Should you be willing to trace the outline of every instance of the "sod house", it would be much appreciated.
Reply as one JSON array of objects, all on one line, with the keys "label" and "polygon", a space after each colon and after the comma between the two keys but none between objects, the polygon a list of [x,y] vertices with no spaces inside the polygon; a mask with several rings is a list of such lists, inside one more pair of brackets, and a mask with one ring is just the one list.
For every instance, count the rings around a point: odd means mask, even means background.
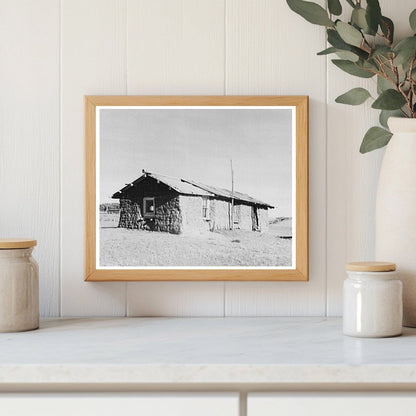
[{"label": "sod house", "polygon": [[213,231],[220,229],[238,229],[254,231],[265,231],[268,226],[268,209],[273,207],[266,203],[255,199],[246,194],[210,186],[188,180],[170,177],[143,171],[143,175],[114,194],[112,198],[120,200],[120,218],[118,228],[143,229],[179,234],[185,232]]}]

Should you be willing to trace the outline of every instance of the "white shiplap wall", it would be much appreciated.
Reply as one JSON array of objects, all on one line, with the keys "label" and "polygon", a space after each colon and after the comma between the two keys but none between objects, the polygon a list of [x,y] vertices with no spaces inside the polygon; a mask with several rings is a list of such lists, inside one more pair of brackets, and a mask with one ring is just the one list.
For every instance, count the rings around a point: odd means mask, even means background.
[{"label": "white shiplap wall", "polygon": [[[322,50],[325,46],[325,37],[323,31],[306,23],[288,9],[285,1],[265,0],[232,0],[226,2],[226,95],[248,94],[259,95],[300,95],[305,94],[310,96],[310,232],[312,244],[310,244],[310,279],[309,283],[291,282],[226,282],[225,314],[234,316],[243,315],[324,315],[326,291],[325,255],[326,247],[325,219],[326,205],[325,173],[326,137],[325,131],[326,119],[326,77],[325,60],[316,59],[316,49]],[[288,33],[294,33],[293,28],[296,28],[296,35],[289,41]],[[304,48],[304,39],[308,39],[308,44],[315,46]],[[309,74],[313,74],[313,83]]]},{"label": "white shiplap wall", "polygon": [[40,297],[42,315],[56,315],[59,311],[60,283],[60,85],[60,4],[55,0],[40,0],[35,2],[28,1],[0,1],[0,190],[1,194],[0,217],[0,233],[2,237],[18,237],[33,236],[38,240],[39,246],[36,250],[36,256],[42,271],[40,283]]},{"label": "white shiplap wall", "polygon": [[[183,95],[223,95],[225,79],[224,67],[225,63],[224,0],[156,0],[152,1],[142,0],[128,0],[128,71],[128,94]],[[127,284],[127,303],[129,315],[141,315],[222,316],[224,309],[224,282],[135,282]]]},{"label": "white shiplap wall", "polygon": [[[343,265],[347,260],[371,258],[373,254],[374,232],[373,216],[375,192],[382,150],[363,157],[358,152],[361,137],[375,116],[369,109],[334,105],[334,98],[345,90],[362,82],[339,72],[315,53],[325,47],[324,30],[307,23],[289,10],[284,0],[151,0],[0,0],[0,60],[0,189],[4,198],[0,208],[0,236],[33,236],[39,240],[36,256],[40,263],[41,312],[43,316],[152,315],[186,316],[291,315],[337,315],[341,313],[341,286],[344,278]],[[84,249],[83,97],[87,94],[254,94],[305,94],[310,96],[310,281],[306,283],[200,282],[87,283],[83,281]],[[400,0],[400,5],[384,0],[381,4],[386,14],[394,18],[397,34],[408,32],[407,18],[415,0]]]}]

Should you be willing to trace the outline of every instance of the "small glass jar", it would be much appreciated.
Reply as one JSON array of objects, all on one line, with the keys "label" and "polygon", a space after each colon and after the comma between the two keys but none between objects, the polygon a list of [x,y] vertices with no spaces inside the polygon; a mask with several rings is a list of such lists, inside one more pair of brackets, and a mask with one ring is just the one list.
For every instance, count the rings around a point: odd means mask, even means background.
[{"label": "small glass jar", "polygon": [[15,332],[31,330],[35,329],[39,327],[39,299],[38,276],[38,265],[31,255],[33,248],[36,244],[36,240],[10,239],[6,240],[0,240],[0,332]]},{"label": "small glass jar", "polygon": [[402,331],[403,308],[402,303],[402,283],[398,278],[395,264],[382,262],[362,262],[358,263],[350,263],[346,266],[348,277],[344,282],[343,291],[343,331],[345,335],[357,337],[389,337],[401,335]]}]

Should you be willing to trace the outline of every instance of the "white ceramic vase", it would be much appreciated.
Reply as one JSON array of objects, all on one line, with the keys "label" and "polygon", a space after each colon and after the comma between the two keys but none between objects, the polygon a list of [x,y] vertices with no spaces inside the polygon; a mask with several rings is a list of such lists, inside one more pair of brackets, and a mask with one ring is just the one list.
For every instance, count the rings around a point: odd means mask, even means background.
[{"label": "white ceramic vase", "polygon": [[416,119],[391,117],[388,122],[389,127],[393,135],[386,149],[381,169],[376,202],[376,259],[382,261],[391,261],[397,264],[399,276],[403,283],[404,326],[416,327]]}]

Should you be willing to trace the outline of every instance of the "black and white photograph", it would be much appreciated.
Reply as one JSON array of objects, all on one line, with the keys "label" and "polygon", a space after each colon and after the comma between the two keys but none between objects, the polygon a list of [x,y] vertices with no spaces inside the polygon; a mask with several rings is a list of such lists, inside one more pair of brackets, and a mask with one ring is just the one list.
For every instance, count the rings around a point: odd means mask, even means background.
[{"label": "black and white photograph", "polygon": [[277,268],[290,269],[294,267],[295,244],[294,233],[296,205],[295,176],[296,113],[294,107],[180,106],[175,107],[163,106],[154,107],[139,106],[113,107],[97,107],[96,174],[97,198],[96,239],[97,269],[206,268],[234,269],[245,268]]}]

